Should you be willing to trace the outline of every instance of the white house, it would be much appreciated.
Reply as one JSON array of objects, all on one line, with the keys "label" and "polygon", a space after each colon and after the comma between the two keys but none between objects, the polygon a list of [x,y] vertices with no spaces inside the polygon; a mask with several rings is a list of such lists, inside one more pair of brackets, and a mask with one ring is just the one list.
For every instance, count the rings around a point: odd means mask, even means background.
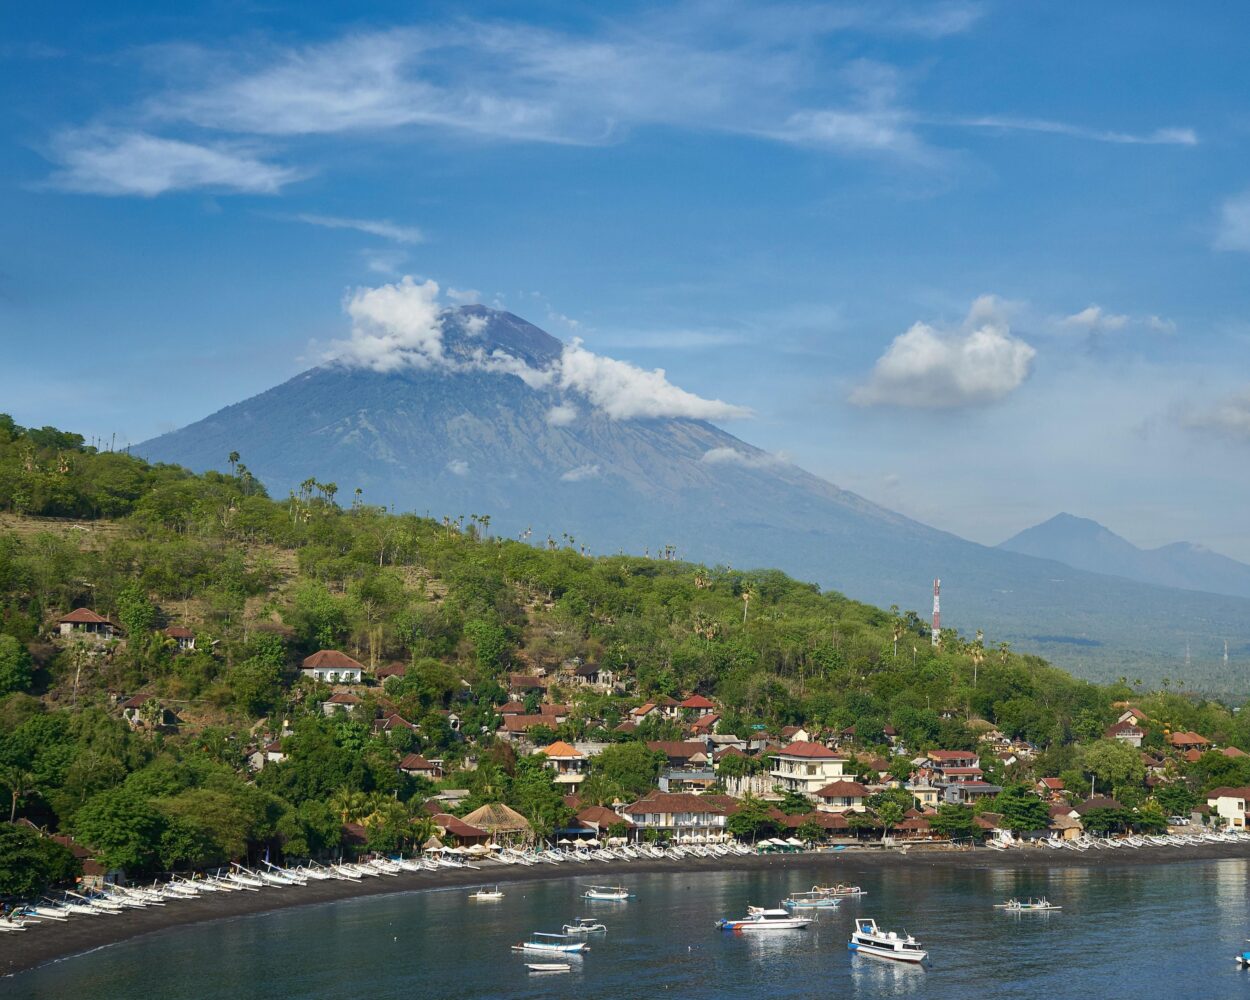
[{"label": "white house", "polygon": [[774,783],[786,791],[795,791],[815,800],[820,789],[844,777],[843,768],[847,758],[820,744],[807,741],[797,741],[769,755],[775,759],[770,774]]},{"label": "white house", "polygon": [[1209,792],[1207,798],[1208,808],[1223,821],[1223,825],[1238,828],[1246,828],[1247,801],[1250,800],[1250,788],[1243,787],[1239,788],[1219,787]]},{"label": "white house", "polygon": [[301,671],[303,675],[328,684],[360,684],[363,678],[363,665],[346,654],[336,650],[321,650],[304,659]]},{"label": "white house", "polygon": [[666,832],[676,837],[718,834],[724,832],[727,816],[727,808],[733,801],[726,796],[652,792],[642,799],[623,808],[622,812],[640,829],[654,829]]},{"label": "white house", "polygon": [[557,741],[535,753],[545,755],[547,765],[554,773],[553,782],[558,785],[570,786],[575,789],[586,777],[586,756],[565,741]]},{"label": "white house", "polygon": [[865,801],[870,793],[864,785],[856,781],[841,779],[828,784],[816,792],[817,811],[836,813],[853,812],[861,812],[865,810]]}]

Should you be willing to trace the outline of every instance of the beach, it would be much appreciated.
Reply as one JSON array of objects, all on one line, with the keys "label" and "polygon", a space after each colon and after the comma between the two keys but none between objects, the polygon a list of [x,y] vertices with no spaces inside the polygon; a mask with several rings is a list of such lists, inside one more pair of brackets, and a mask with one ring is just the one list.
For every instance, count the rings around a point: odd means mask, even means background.
[{"label": "beach", "polygon": [[32,925],[24,933],[0,935],[0,973],[6,976],[135,938],[193,924],[362,897],[498,883],[502,886],[540,880],[572,879],[601,883],[637,873],[680,873],[815,867],[828,872],[827,881],[854,882],[858,873],[886,867],[894,869],[1048,869],[1158,865],[1247,857],[1250,851],[1244,843],[1177,847],[1146,847],[1134,850],[1072,852],[1040,849],[997,851],[985,848],[962,850],[919,845],[902,848],[855,847],[847,850],[719,858],[653,859],[601,863],[523,866],[486,863],[479,869],[446,869],[369,878],[361,882],[324,881],[286,888],[269,887],[255,892],[212,893],[188,900],[112,915],[71,917],[66,923]]}]

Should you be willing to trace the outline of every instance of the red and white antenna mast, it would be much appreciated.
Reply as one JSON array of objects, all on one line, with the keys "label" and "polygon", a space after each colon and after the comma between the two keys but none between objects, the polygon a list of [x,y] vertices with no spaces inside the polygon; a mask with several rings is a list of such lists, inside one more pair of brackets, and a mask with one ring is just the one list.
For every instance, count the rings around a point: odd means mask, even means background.
[{"label": "red and white antenna mast", "polygon": [[932,618],[931,641],[934,647],[939,646],[941,630],[940,621],[940,579],[935,579],[933,585],[933,603]]}]

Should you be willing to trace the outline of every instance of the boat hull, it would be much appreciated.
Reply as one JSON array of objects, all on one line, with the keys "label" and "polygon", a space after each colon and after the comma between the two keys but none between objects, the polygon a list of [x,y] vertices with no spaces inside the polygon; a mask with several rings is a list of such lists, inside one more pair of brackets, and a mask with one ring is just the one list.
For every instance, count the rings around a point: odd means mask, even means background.
[{"label": "boat hull", "polygon": [[848,947],[853,953],[910,964],[920,964],[927,958],[927,951],[899,951],[881,946],[862,943],[852,941]]}]

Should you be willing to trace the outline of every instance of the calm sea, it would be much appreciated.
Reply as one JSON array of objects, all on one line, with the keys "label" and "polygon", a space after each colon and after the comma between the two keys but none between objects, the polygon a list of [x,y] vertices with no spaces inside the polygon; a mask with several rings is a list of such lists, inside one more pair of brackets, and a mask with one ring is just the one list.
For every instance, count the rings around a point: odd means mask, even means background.
[{"label": "calm sea", "polygon": [[[498,997],[503,998],[845,998],[849,997],[986,998],[1217,998],[1250,996],[1250,978],[1231,961],[1250,931],[1247,908],[1250,861],[1235,860],[1121,868],[1030,871],[932,869],[923,871],[874,869],[855,878],[869,893],[817,918],[808,931],[739,937],[714,930],[717,917],[742,915],[748,903],[774,905],[786,895],[827,877],[829,869],[625,876],[638,897],[625,904],[585,902],[577,879],[505,885],[506,899],[495,903],[471,903],[464,889],[409,893],[329,904],[175,930],[74,958],[0,983],[0,995],[9,998],[143,998],[185,1000]],[[534,976],[510,946],[533,931],[559,931],[563,923],[583,914],[599,917],[610,929],[568,975]],[[846,946],[854,916],[873,916],[883,927],[911,931],[929,948],[931,967],[922,969],[851,955]],[[990,908],[1004,898],[1039,895],[1063,907],[1062,913],[1012,915]]]}]

